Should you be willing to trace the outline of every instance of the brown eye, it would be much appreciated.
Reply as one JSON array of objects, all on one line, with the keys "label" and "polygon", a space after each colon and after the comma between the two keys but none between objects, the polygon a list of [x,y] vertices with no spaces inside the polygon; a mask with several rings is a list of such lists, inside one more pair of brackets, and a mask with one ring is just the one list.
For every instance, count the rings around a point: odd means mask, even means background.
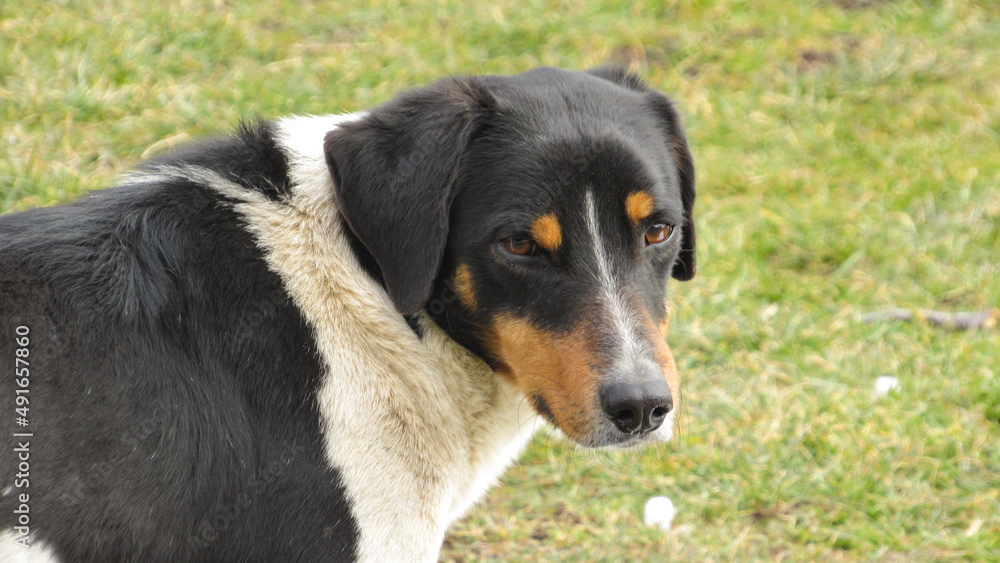
[{"label": "brown eye", "polygon": [[509,238],[503,240],[502,244],[505,250],[511,254],[519,256],[529,256],[535,254],[536,250],[536,245],[531,239],[523,238]]},{"label": "brown eye", "polygon": [[656,224],[649,228],[645,234],[645,238],[647,245],[659,244],[669,239],[673,231],[673,227],[665,224]]}]

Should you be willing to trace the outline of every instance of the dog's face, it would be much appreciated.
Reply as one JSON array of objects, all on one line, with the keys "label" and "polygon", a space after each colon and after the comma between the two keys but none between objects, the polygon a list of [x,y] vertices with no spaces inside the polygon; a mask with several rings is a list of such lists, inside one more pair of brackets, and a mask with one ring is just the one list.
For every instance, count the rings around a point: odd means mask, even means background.
[{"label": "dog's face", "polygon": [[363,253],[370,253],[398,310],[407,315],[423,308],[442,328],[520,388],[538,412],[578,443],[588,446],[628,445],[670,438],[672,413],[679,398],[679,382],[671,351],[665,341],[669,318],[665,297],[668,278],[690,279],[695,272],[693,167],[679,119],[668,100],[625,72],[607,68],[585,73],[540,69],[512,77],[483,77],[449,81],[406,94],[328,136],[326,150],[341,209]]}]

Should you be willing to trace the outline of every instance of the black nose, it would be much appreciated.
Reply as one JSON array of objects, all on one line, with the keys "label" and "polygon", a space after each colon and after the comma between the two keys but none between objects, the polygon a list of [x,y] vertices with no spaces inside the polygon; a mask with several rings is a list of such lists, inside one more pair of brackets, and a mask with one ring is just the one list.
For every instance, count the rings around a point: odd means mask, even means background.
[{"label": "black nose", "polygon": [[644,434],[659,428],[673,406],[669,386],[661,376],[638,383],[612,383],[601,387],[599,393],[602,410],[621,432],[632,434]]}]

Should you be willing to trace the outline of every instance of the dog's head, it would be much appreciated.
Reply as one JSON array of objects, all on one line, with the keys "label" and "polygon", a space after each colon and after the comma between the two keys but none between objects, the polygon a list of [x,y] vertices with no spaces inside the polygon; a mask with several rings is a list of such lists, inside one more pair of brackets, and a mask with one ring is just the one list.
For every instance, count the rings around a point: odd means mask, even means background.
[{"label": "dog's head", "polygon": [[687,280],[695,274],[694,169],[678,114],[668,99],[623,70],[603,67],[586,73],[544,68],[513,76],[455,78],[407,93],[327,135],[325,148],[340,208],[358,243],[355,248],[376,268],[397,309],[405,315],[424,309],[444,330],[524,391],[536,410],[572,439],[586,446],[630,445],[646,440],[669,440],[680,387],[672,353],[665,341],[669,318],[665,297],[668,277]]}]

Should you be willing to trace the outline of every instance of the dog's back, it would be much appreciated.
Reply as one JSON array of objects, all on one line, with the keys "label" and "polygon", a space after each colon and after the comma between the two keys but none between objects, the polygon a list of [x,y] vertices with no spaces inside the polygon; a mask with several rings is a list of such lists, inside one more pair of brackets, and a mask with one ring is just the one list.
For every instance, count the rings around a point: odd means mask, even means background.
[{"label": "dog's back", "polygon": [[[283,560],[290,552],[277,546],[293,544],[306,561],[352,553],[355,532],[335,472],[324,460],[314,399],[321,372],[308,327],[226,200],[193,177],[171,176],[155,172],[192,160],[182,155],[159,161],[121,186],[97,192],[71,204],[0,217],[0,357],[10,363],[22,348],[26,378],[5,378],[3,433],[26,445],[28,472],[13,471],[21,461],[11,447],[2,448],[1,530],[19,527],[18,505],[29,506],[27,529],[45,530],[44,539],[69,561],[247,560]],[[268,193],[275,185],[273,161],[254,169],[251,163],[263,152],[274,158],[268,126],[262,124],[242,131],[227,143],[214,143],[206,170],[223,176],[236,164],[246,188]],[[318,538],[308,530],[317,521],[335,523]],[[13,417],[16,391],[24,397],[24,417]]]}]

